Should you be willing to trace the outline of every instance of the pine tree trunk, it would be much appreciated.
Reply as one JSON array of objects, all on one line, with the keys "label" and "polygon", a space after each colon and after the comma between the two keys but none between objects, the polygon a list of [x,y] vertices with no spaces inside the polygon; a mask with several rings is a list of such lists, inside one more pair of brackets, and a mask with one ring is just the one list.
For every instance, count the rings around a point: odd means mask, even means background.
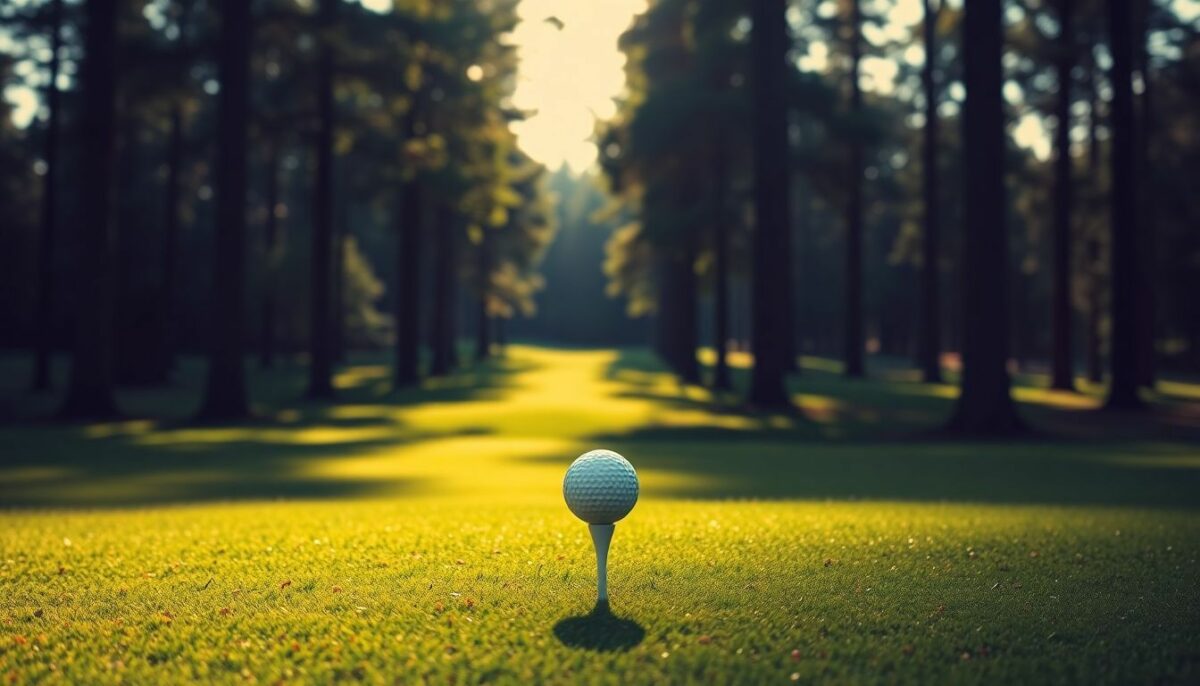
[{"label": "pine tree trunk", "polygon": [[[843,350],[844,375],[855,379],[864,375],[863,344],[862,270],[863,218],[862,196],[863,192],[863,148],[860,134],[856,129],[852,134],[849,152],[849,175],[847,181],[845,277],[844,328]],[[862,114],[862,94],[859,80],[861,56],[861,9],[859,0],[850,0],[850,15],[849,19],[851,116],[858,127]]]},{"label": "pine tree trunk", "polygon": [[247,164],[247,135],[249,113],[250,49],[252,34],[250,5],[242,0],[222,0],[221,5],[221,29],[218,70],[221,87],[218,97],[217,128],[218,139],[216,173],[216,236],[212,277],[213,293],[211,304],[211,342],[206,389],[200,412],[200,418],[210,421],[226,421],[243,419],[249,415],[243,354]]},{"label": "pine tree trunk", "polygon": [[729,334],[729,213],[727,208],[728,172],[728,160],[724,142],[719,140],[714,144],[713,177],[713,201],[716,207],[714,214],[713,229],[714,262],[713,307],[715,364],[713,386],[717,391],[727,391],[732,388],[727,359]]},{"label": "pine tree trunk", "polygon": [[332,359],[337,363],[344,363],[346,358],[346,314],[345,291],[346,267],[345,263],[346,245],[348,239],[350,210],[348,199],[343,192],[340,204],[339,220],[334,230],[333,259],[333,280],[331,292],[332,327],[331,334]]},{"label": "pine tree trunk", "polygon": [[60,94],[58,83],[61,61],[63,10],[63,0],[51,0],[51,49],[49,81],[47,85],[47,125],[43,156],[45,164],[38,257],[38,283],[35,316],[35,350],[34,373],[31,386],[34,391],[48,390],[51,385],[51,357],[53,350],[53,321],[55,293],[54,275],[57,221],[57,181],[60,128]]},{"label": "pine tree trunk", "polygon": [[1074,371],[1072,334],[1073,312],[1071,305],[1071,247],[1073,191],[1071,145],[1070,137],[1072,92],[1071,87],[1071,76],[1074,66],[1074,0],[1058,0],[1059,30],[1056,61],[1058,84],[1056,105],[1054,215],[1052,294],[1052,355],[1051,386],[1056,389],[1069,391],[1074,390]]},{"label": "pine tree trunk", "polygon": [[1138,161],[1141,208],[1139,215],[1141,239],[1141,254],[1138,316],[1139,314],[1138,381],[1142,387],[1153,389],[1156,375],[1156,358],[1157,308],[1155,282],[1158,273],[1155,241],[1157,230],[1157,204],[1154,166],[1155,118],[1152,77],[1148,41],[1150,16],[1154,9],[1154,0],[1141,0],[1137,49],[1139,70],[1143,86],[1140,96],[1140,115],[1138,119]]},{"label": "pine tree trunk", "polygon": [[112,189],[110,183],[114,170],[117,30],[117,0],[89,0],[85,7],[84,54],[80,75],[82,93],[80,178],[84,180],[79,195],[81,223],[72,241],[75,248],[74,275],[74,342],[68,392],[60,413],[64,419],[105,419],[118,415],[113,393],[113,290]]},{"label": "pine tree trunk", "polygon": [[701,384],[701,378],[696,354],[698,346],[697,333],[698,319],[697,315],[698,295],[698,286],[695,268],[697,253],[697,240],[695,232],[689,230],[684,238],[684,249],[682,257],[676,265],[679,286],[678,315],[679,333],[678,346],[675,356],[678,362],[678,371],[681,381],[687,384]]},{"label": "pine tree trunk", "polygon": [[167,167],[162,265],[161,304],[159,316],[160,322],[160,364],[164,378],[174,369],[176,361],[175,313],[177,284],[177,258],[181,221],[180,213],[181,201],[181,177],[184,140],[184,128],[182,106],[175,102],[170,111],[170,128],[168,136]]},{"label": "pine tree trunk", "polygon": [[265,369],[273,367],[276,354],[276,305],[279,276],[279,219],[277,211],[280,200],[279,168],[280,148],[279,140],[272,137],[268,142],[267,169],[267,213],[264,228],[264,241],[263,248],[265,277],[262,298],[260,333],[260,366]]},{"label": "pine tree trunk", "polygon": [[477,310],[476,345],[475,357],[477,361],[483,361],[490,357],[492,344],[491,337],[491,325],[488,304],[490,295],[492,266],[491,245],[491,236],[485,228],[477,253],[478,262],[477,267],[478,291]]},{"label": "pine tree trunk", "polygon": [[419,182],[414,179],[405,182],[401,190],[396,262],[396,279],[398,291],[396,295],[395,307],[396,331],[393,382],[396,389],[404,388],[416,385],[419,380],[420,304],[420,256],[422,248],[422,237],[423,197]]},{"label": "pine tree trunk", "polygon": [[334,216],[333,195],[334,154],[333,147],[334,109],[334,54],[332,31],[336,25],[338,0],[320,0],[319,8],[321,37],[316,75],[318,123],[316,142],[317,163],[313,196],[313,222],[311,255],[310,358],[308,396],[315,399],[331,399],[335,396],[332,384],[333,359],[332,340],[332,307],[331,294],[333,263],[332,249]]},{"label": "pine tree trunk", "polygon": [[936,80],[936,58],[938,51],[936,32],[938,9],[934,7],[933,0],[924,0],[924,14],[923,25],[925,57],[922,73],[922,80],[925,99],[925,118],[923,148],[923,190],[924,230],[922,238],[921,311],[919,350],[919,364],[923,380],[928,383],[941,383],[941,333],[939,269],[940,265],[940,188],[938,162],[939,119],[938,110],[939,92]]},{"label": "pine tree trunk", "polygon": [[1138,182],[1134,171],[1136,146],[1132,78],[1133,40],[1131,4],[1128,0],[1107,0],[1111,58],[1110,83],[1113,94],[1111,102],[1112,127],[1110,168],[1112,181],[1111,212],[1112,325],[1111,330],[1111,380],[1106,408],[1128,410],[1143,407],[1138,392],[1138,301],[1140,257],[1136,221]]},{"label": "pine tree trunk", "polygon": [[755,227],[753,236],[752,307],[752,343],[754,363],[748,400],[752,405],[763,408],[790,408],[791,404],[784,384],[789,354],[785,332],[790,319],[785,289],[791,284],[789,238],[789,173],[787,119],[785,92],[788,44],[785,0],[751,0],[751,66]]},{"label": "pine tree trunk", "polygon": [[963,109],[965,194],[965,221],[963,266],[964,286],[963,376],[961,393],[949,428],[955,433],[983,437],[1008,436],[1019,429],[1020,423],[1010,395],[1010,382],[1007,370],[1009,340],[1007,290],[1008,251],[1005,221],[1006,212],[1004,178],[1005,127],[1002,97],[1002,74],[1003,26],[1000,0],[973,0],[964,7],[964,78],[967,94]]},{"label": "pine tree trunk", "polygon": [[455,316],[456,300],[452,291],[455,273],[454,250],[453,246],[456,223],[453,211],[443,199],[438,208],[438,218],[433,244],[434,254],[433,259],[434,281],[433,308],[429,327],[431,354],[430,375],[436,377],[448,375],[454,367],[454,363],[451,349],[453,345],[453,323]]}]

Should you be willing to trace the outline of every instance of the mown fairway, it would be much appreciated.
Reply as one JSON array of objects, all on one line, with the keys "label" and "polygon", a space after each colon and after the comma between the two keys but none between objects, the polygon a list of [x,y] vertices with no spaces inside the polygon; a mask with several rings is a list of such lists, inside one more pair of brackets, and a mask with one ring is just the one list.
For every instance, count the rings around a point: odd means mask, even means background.
[{"label": "mown fairway", "polygon": [[[190,390],[129,394],[124,406],[151,419],[72,428],[36,425],[0,429],[0,646],[0,677],[17,683],[66,680],[89,683],[282,681],[651,683],[926,682],[1193,682],[1200,678],[1200,458],[1193,410],[1164,398],[1153,423],[1088,415],[1089,399],[1021,389],[1025,414],[1044,432],[1013,443],[954,444],[927,433],[948,412],[951,390],[891,380],[846,383],[811,362],[797,387],[805,418],[749,416],[720,406],[699,389],[679,389],[642,354],[514,347],[505,360],[404,397],[388,397],[386,365],[353,365],[338,378],[344,403],[328,408],[294,404],[299,376],[284,370],[255,380],[263,421],[249,426],[196,427],[178,421],[190,411]],[[561,503],[561,475],[575,455],[599,445],[621,451],[640,469],[643,499],[617,530],[611,562],[612,615],[592,614],[594,563],[586,529]]]}]

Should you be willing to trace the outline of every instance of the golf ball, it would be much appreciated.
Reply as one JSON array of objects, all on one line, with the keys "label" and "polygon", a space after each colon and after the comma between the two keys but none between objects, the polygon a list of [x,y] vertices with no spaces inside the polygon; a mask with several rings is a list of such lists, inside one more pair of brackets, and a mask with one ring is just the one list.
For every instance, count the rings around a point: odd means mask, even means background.
[{"label": "golf ball", "polygon": [[600,449],[587,452],[576,459],[568,469],[563,484],[563,492],[568,508],[580,519],[590,524],[612,524],[626,516],[633,509],[638,497],[639,487],[637,475],[633,467],[624,457],[613,451]]}]

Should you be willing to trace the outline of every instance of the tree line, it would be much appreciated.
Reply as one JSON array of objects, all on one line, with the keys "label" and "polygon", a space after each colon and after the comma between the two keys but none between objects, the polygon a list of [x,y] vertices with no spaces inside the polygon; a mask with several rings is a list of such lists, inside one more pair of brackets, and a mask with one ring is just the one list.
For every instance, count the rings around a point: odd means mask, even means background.
[{"label": "tree line", "polygon": [[[655,348],[685,383],[705,382],[695,354],[704,337],[717,352],[710,385],[729,389],[728,344],[748,338],[754,362],[747,400],[766,409],[789,406],[785,383],[800,354],[836,355],[847,377],[862,377],[866,351],[910,356],[927,382],[942,382],[948,351],[960,352],[962,391],[951,427],[970,434],[1004,434],[1020,429],[1010,393],[1010,362],[1048,359],[1052,387],[1074,391],[1079,367],[1094,381],[1108,380],[1107,407],[1136,409],[1162,366],[1195,371],[1200,350],[1194,294],[1200,283],[1194,197],[1196,84],[1197,26],[1157,0],[922,1],[923,16],[907,27],[888,15],[907,3],[828,0],[818,2],[654,0],[620,39],[627,61],[627,89],[616,116],[598,126],[599,161],[611,188],[634,219],[612,238],[610,278],[634,311],[655,314]],[[753,311],[745,338],[729,328],[739,293],[749,292]],[[887,88],[876,82],[889,66],[893,76]],[[1047,135],[1018,136],[1029,125]]]},{"label": "tree line", "polygon": [[326,401],[334,396],[333,372],[350,345],[392,345],[394,387],[413,386],[424,375],[449,375],[459,364],[459,307],[473,308],[477,358],[489,356],[502,320],[529,309],[538,284],[537,262],[555,232],[544,168],[519,150],[508,123],[529,116],[510,105],[518,65],[514,47],[503,39],[516,26],[516,0],[405,1],[380,14],[341,0],[84,0],[0,4],[0,30],[9,35],[0,81],[39,88],[42,118],[17,130],[7,103],[0,109],[4,199],[14,231],[6,232],[11,263],[4,289],[12,343],[29,339],[34,349],[33,389],[47,389],[55,348],[69,346],[71,363],[61,415],[72,420],[116,417],[115,385],[167,383],[181,351],[204,351],[208,363],[200,418],[222,422],[250,416],[244,361],[254,343],[261,366],[273,366],[282,353],[307,355],[307,397]]}]

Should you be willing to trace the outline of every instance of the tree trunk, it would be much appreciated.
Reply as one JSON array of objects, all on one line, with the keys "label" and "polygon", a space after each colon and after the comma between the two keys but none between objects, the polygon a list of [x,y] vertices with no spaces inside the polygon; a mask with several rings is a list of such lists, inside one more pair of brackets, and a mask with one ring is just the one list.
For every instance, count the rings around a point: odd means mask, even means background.
[{"label": "tree trunk", "polygon": [[35,316],[35,354],[34,373],[31,386],[34,391],[49,390],[51,383],[51,357],[53,350],[54,274],[57,220],[57,174],[60,131],[60,92],[57,84],[61,65],[60,56],[62,44],[63,0],[51,0],[51,49],[49,82],[47,86],[47,127],[43,154],[46,168],[44,177],[38,259],[38,283]]},{"label": "tree trunk", "polygon": [[491,238],[489,230],[485,229],[477,253],[478,262],[477,267],[478,289],[476,343],[476,361],[485,361],[491,354],[491,326],[488,306],[491,284],[492,261],[491,250]]},{"label": "tree trunk", "polygon": [[1111,261],[1112,305],[1111,350],[1111,380],[1106,408],[1127,410],[1143,407],[1138,392],[1138,331],[1139,249],[1136,222],[1138,185],[1133,166],[1136,162],[1132,78],[1132,61],[1133,53],[1131,3],[1126,0],[1107,0],[1112,64],[1109,78],[1113,94],[1111,104],[1112,129],[1110,166],[1112,183],[1111,201]]},{"label": "tree trunk", "polygon": [[1141,15],[1138,24],[1138,65],[1143,86],[1140,98],[1140,115],[1138,119],[1138,163],[1142,210],[1140,214],[1141,254],[1138,314],[1139,318],[1138,381],[1141,386],[1153,389],[1155,384],[1156,362],[1157,305],[1155,284],[1157,273],[1155,241],[1157,229],[1157,204],[1154,165],[1155,112],[1153,108],[1151,67],[1148,40],[1151,14],[1154,9],[1154,0],[1141,0],[1139,7]]},{"label": "tree trunk", "polygon": [[84,180],[79,193],[80,215],[83,219],[72,242],[75,247],[74,278],[75,298],[73,355],[67,396],[59,414],[65,419],[105,419],[118,415],[113,393],[113,305],[112,180],[115,149],[115,120],[117,29],[117,0],[89,0],[85,7],[84,54],[80,75],[82,93],[80,178]]},{"label": "tree trunk", "polygon": [[438,218],[433,245],[434,295],[429,327],[431,354],[430,375],[436,377],[448,375],[455,367],[451,349],[454,344],[453,335],[456,301],[453,291],[455,272],[454,249],[456,222],[453,209],[443,199],[438,206]]},{"label": "tree trunk", "polygon": [[678,347],[675,353],[678,365],[678,371],[681,381],[687,384],[701,384],[699,366],[696,355],[698,345],[697,336],[698,320],[697,316],[698,288],[695,266],[697,254],[697,238],[695,232],[689,230],[684,237],[683,254],[675,265],[679,291],[678,308]]},{"label": "tree trunk", "polygon": [[422,247],[422,192],[418,181],[413,179],[404,183],[401,189],[396,262],[397,291],[395,305],[396,332],[393,383],[396,390],[416,385],[419,381],[420,303],[420,255]]},{"label": "tree trunk", "polygon": [[221,33],[218,54],[218,75],[220,82],[217,111],[216,216],[215,245],[212,277],[213,297],[211,304],[211,342],[206,389],[200,412],[200,418],[210,421],[226,421],[243,419],[249,415],[243,354],[247,165],[247,133],[249,113],[250,48],[252,37],[250,5],[242,0],[221,0]]},{"label": "tree trunk", "polygon": [[855,379],[864,375],[863,347],[862,267],[863,219],[862,195],[863,191],[863,148],[860,134],[857,128],[861,124],[862,110],[862,94],[859,80],[861,56],[861,10],[859,0],[850,0],[849,34],[851,66],[850,71],[851,116],[856,128],[851,132],[849,155],[849,175],[847,181],[845,278],[844,327],[844,375]]},{"label": "tree trunk", "polygon": [[319,6],[321,37],[316,75],[318,123],[316,142],[317,163],[313,196],[313,223],[311,256],[310,357],[308,396],[315,399],[333,399],[332,375],[331,287],[333,267],[332,249],[334,216],[333,197],[334,152],[333,147],[334,109],[334,50],[332,32],[336,26],[338,0],[320,0]]},{"label": "tree trunk", "polygon": [[729,213],[727,209],[728,167],[729,163],[724,141],[718,139],[714,145],[713,176],[713,201],[716,207],[713,216],[713,241],[715,261],[714,265],[713,306],[715,365],[714,369],[713,388],[719,391],[728,391],[732,388],[727,359],[729,332]]},{"label": "tree trunk", "polygon": [[786,291],[790,284],[789,213],[789,174],[786,90],[788,39],[785,0],[751,0],[752,33],[751,37],[753,157],[755,227],[753,239],[752,306],[752,344],[754,361],[749,398],[750,404],[764,408],[790,408],[791,404],[784,384],[789,354],[786,332],[790,318]]},{"label": "tree trunk", "polygon": [[923,26],[925,57],[922,73],[922,80],[925,99],[925,118],[923,148],[923,190],[924,230],[922,238],[921,310],[919,350],[919,364],[923,380],[928,383],[941,383],[941,332],[939,272],[940,264],[940,219],[938,153],[939,117],[938,113],[939,95],[935,72],[937,49],[936,26],[940,7],[934,7],[933,0],[924,0]]},{"label": "tree trunk", "polygon": [[1004,173],[1005,134],[1002,89],[1003,24],[1001,17],[1001,0],[974,0],[965,6],[963,35],[964,77],[967,94],[963,109],[965,194],[964,283],[963,381],[960,396],[949,428],[957,433],[975,436],[1005,436],[1021,427],[1010,393],[1010,382],[1007,370],[1009,333],[1008,329],[1007,276],[1008,262]]},{"label": "tree trunk", "polygon": [[174,367],[176,360],[175,313],[177,282],[177,258],[181,221],[180,213],[181,199],[181,172],[184,143],[184,128],[182,106],[176,102],[171,109],[168,139],[163,248],[160,318],[160,359],[158,359],[164,379]]},{"label": "tree trunk", "polygon": [[1073,312],[1071,304],[1071,248],[1073,189],[1070,131],[1072,94],[1071,81],[1074,64],[1073,0],[1058,0],[1059,30],[1056,60],[1058,87],[1056,106],[1054,215],[1052,303],[1052,372],[1051,386],[1056,389],[1070,391],[1074,390],[1074,371],[1072,334]]},{"label": "tree trunk", "polygon": [[260,341],[260,367],[267,369],[273,367],[276,354],[276,305],[280,262],[279,247],[279,219],[277,210],[280,199],[279,169],[280,145],[279,140],[273,137],[268,140],[267,169],[267,213],[264,228],[264,241],[263,248],[265,276],[262,297]]},{"label": "tree trunk", "polygon": [[332,359],[337,363],[344,363],[346,358],[346,315],[345,290],[346,268],[345,261],[347,240],[350,232],[349,228],[350,214],[349,200],[346,193],[342,193],[338,222],[334,230],[333,258],[332,301],[332,342]]}]

